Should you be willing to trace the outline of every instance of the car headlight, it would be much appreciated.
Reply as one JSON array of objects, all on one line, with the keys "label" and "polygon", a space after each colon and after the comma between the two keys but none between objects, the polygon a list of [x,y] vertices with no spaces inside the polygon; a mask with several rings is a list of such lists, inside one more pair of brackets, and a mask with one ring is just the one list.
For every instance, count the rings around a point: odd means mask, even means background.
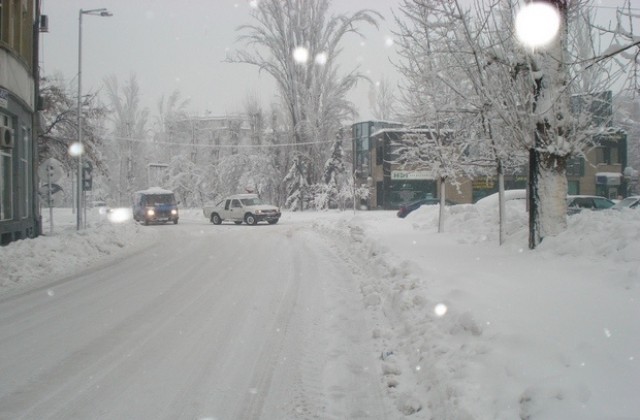
[{"label": "car headlight", "polygon": [[177,215],[178,213],[177,209],[172,209],[171,212],[172,215]]},{"label": "car headlight", "polygon": [[255,211],[255,214],[259,215],[257,214],[262,214],[262,210],[259,210],[259,209]]},{"label": "car headlight", "polygon": [[154,216],[155,214],[155,213],[154,209],[147,209],[147,215],[150,216]]}]

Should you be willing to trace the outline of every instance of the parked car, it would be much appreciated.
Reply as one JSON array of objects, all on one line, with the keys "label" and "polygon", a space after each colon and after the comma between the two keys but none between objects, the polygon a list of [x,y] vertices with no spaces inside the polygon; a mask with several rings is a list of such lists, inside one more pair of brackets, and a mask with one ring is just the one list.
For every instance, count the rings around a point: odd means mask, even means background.
[{"label": "parked car", "polygon": [[[440,204],[440,199],[436,197],[430,196],[425,198],[407,203],[401,205],[397,213],[397,217],[404,218],[413,211],[417,209],[423,205],[435,205]],[[445,205],[454,205],[457,204],[449,200],[445,200]]]},{"label": "parked car", "polygon": [[146,225],[153,223],[162,223],[171,222],[178,224],[179,216],[176,198],[172,191],[163,189],[156,187],[145,190],[134,192],[132,211],[134,220],[142,222]]},{"label": "parked car", "polygon": [[228,197],[214,205],[205,205],[203,208],[203,215],[214,224],[219,225],[225,220],[232,221],[237,224],[244,222],[249,225],[254,225],[261,221],[265,221],[270,224],[276,224],[281,216],[280,208],[265,203],[255,194],[239,194]]},{"label": "parked car", "polygon": [[91,202],[91,208],[95,209],[101,215],[105,215],[110,212],[110,210],[105,201],[100,200],[96,200]]},{"label": "parked car", "polygon": [[640,196],[630,196],[623,199],[614,205],[612,208],[618,210],[625,208],[638,209],[640,209]]},{"label": "parked car", "polygon": [[[527,189],[513,189],[511,190],[504,190],[504,197],[505,202],[512,201],[519,201],[523,203],[523,206],[526,206],[527,193]],[[497,209],[499,204],[499,192],[494,193],[489,195],[481,198],[475,203],[476,207],[484,209],[493,208]]]},{"label": "parked car", "polygon": [[613,201],[607,198],[599,196],[580,195],[567,196],[567,214],[570,215],[578,213],[584,209],[593,210],[602,210],[612,208],[615,204]]}]

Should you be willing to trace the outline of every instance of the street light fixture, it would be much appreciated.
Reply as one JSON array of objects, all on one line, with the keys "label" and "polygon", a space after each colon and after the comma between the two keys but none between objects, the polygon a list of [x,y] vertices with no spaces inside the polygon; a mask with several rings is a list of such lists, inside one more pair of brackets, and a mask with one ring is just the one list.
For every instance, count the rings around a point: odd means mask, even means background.
[{"label": "street light fixture", "polygon": [[82,168],[82,159],[84,151],[82,136],[82,120],[81,116],[82,96],[81,74],[82,64],[82,18],[84,14],[105,17],[109,17],[113,15],[105,8],[99,8],[101,9],[79,10],[79,25],[78,48],[78,84],[77,115],[78,137],[77,145],[75,147],[78,158],[77,179],[76,197],[77,223],[77,230],[81,229],[82,220],[81,209],[83,201]]}]

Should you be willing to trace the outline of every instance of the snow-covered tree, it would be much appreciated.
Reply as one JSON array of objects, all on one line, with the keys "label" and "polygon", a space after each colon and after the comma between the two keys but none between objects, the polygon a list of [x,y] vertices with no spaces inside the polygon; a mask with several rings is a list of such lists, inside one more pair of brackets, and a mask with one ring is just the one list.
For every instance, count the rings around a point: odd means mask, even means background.
[{"label": "snow-covered tree", "polygon": [[[61,75],[53,75],[52,77],[41,79],[40,94],[43,100],[44,108],[41,113],[42,121],[41,133],[38,138],[38,163],[50,158],[54,158],[62,163],[68,175],[75,180],[74,176],[77,166],[77,159],[72,157],[69,153],[69,146],[78,140],[77,115],[77,97],[75,92],[70,92],[67,83]],[[90,93],[82,99],[82,119],[84,158],[93,164],[94,172],[94,177],[101,176],[107,177],[109,169],[102,152],[104,133],[105,107],[100,104],[95,93]],[[71,180],[61,186],[66,191],[71,191]],[[66,194],[66,197],[71,198],[71,194]],[[95,183],[93,187],[99,187]]]},{"label": "snow-covered tree", "polygon": [[305,200],[308,201],[312,198],[310,192],[308,181],[307,183],[306,168],[308,161],[303,155],[298,155],[293,158],[288,172],[283,181],[288,187],[287,194],[287,198],[285,202],[285,207],[291,210],[303,210],[305,206]]},{"label": "snow-covered tree", "polygon": [[263,109],[256,94],[251,94],[246,96],[244,103],[244,112],[248,120],[251,140],[252,145],[262,145],[265,129],[265,121]]},{"label": "snow-covered tree", "polygon": [[473,169],[472,160],[469,155],[469,139],[474,137],[468,127],[462,126],[454,127],[450,121],[449,124],[443,123],[439,126],[432,128],[408,130],[399,141],[393,144],[394,150],[391,154],[396,157],[390,162],[395,165],[416,171],[428,171],[433,179],[438,180],[440,187],[440,196],[439,232],[444,232],[444,203],[446,198],[445,191],[446,184],[459,185],[460,178],[473,176]]},{"label": "snow-covered tree", "polygon": [[113,172],[112,178],[115,183],[112,188],[118,198],[117,202],[122,205],[128,204],[134,191],[147,187],[146,165],[150,162],[145,159],[146,128],[149,112],[147,108],[142,107],[140,88],[135,75],[133,73],[121,89],[115,76],[108,77],[105,81],[106,90],[110,109],[110,118],[113,125],[113,141],[111,145],[112,167],[116,168]]},{"label": "snow-covered tree", "polygon": [[178,143],[177,138],[185,137],[187,134],[178,132],[179,127],[177,122],[187,118],[186,108],[189,103],[189,99],[182,99],[180,92],[176,90],[171,93],[167,98],[163,94],[157,102],[156,115],[152,126],[154,135],[151,142],[152,148],[152,160],[156,163],[168,163],[179,148],[166,146],[170,143]]},{"label": "snow-covered tree", "polygon": [[462,1],[406,0],[401,8],[402,15],[396,19],[400,27],[403,64],[400,68],[406,79],[403,104],[417,116],[424,113],[426,121],[440,110],[474,112],[479,116],[478,133],[479,143],[469,150],[482,161],[489,159],[496,163],[498,178],[510,156],[521,157],[524,150],[528,151],[533,170],[532,233],[530,244],[533,248],[543,237],[556,235],[566,228],[566,164],[571,156],[581,155],[594,141],[594,135],[606,130],[606,125],[594,123],[594,110],[599,107],[603,94],[614,81],[610,74],[602,79],[596,76],[604,70],[589,71],[582,56],[597,49],[583,41],[594,37],[581,37],[581,44],[571,43],[567,33],[585,33],[585,15],[579,13],[588,2],[555,0],[549,2],[557,6],[562,17],[560,33],[546,49],[529,50],[516,41],[514,22],[519,3],[515,0],[488,2],[476,1],[473,8],[465,8]]},{"label": "snow-covered tree", "polygon": [[374,118],[383,121],[389,121],[397,118],[396,105],[397,100],[395,91],[388,78],[382,78],[382,79],[371,85],[369,98],[372,108]]},{"label": "snow-covered tree", "polygon": [[[496,100],[495,92],[501,89],[504,79],[511,76],[505,72],[497,73],[488,54],[498,44],[494,38],[496,33],[495,26],[505,18],[497,11],[495,2],[485,7],[484,3],[477,4],[475,9],[465,9],[459,1],[443,2],[426,0],[417,2],[406,0],[401,7],[402,15],[395,17],[400,29],[398,43],[402,60],[397,64],[404,77],[402,103],[416,125],[420,121],[437,125],[439,121],[447,121],[458,126],[465,125],[464,121],[474,121],[473,127],[467,124],[468,141],[467,164],[474,163],[476,174],[497,175],[501,192],[505,168],[515,168],[522,164],[525,154],[519,148],[519,142],[513,140],[517,133],[511,124],[500,120],[498,113],[508,110],[513,113],[517,108],[508,108],[504,100]],[[518,103],[521,96],[517,90],[511,90],[509,100]]]},{"label": "snow-covered tree", "polygon": [[324,168],[323,179],[325,184],[330,185],[337,186],[339,182],[339,176],[345,173],[344,156],[344,151],[342,145],[342,141],[339,136],[334,143],[331,155],[325,163]]},{"label": "snow-covered tree", "polygon": [[356,70],[343,74],[339,73],[337,62],[343,40],[348,33],[359,34],[358,25],[363,24],[377,25],[376,18],[381,15],[369,10],[362,10],[350,15],[330,15],[330,0],[263,0],[256,3],[253,15],[254,23],[240,27],[241,38],[250,49],[237,52],[229,61],[254,65],[265,71],[274,78],[286,112],[288,131],[288,142],[296,144],[294,167],[298,177],[304,176],[306,185],[317,182],[322,174],[322,165],[326,157],[327,147],[343,122],[355,114],[352,104],[346,98],[347,93],[356,83],[361,76]]}]

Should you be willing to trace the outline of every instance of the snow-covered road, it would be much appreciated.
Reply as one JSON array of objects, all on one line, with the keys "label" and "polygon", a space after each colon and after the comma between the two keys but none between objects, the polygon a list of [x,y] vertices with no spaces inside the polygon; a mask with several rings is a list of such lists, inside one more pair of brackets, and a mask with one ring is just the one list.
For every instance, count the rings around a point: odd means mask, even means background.
[{"label": "snow-covered road", "polygon": [[298,419],[391,418],[389,407],[385,407],[377,351],[367,347],[372,329],[364,311],[353,311],[354,304],[362,306],[358,280],[367,269],[342,256],[345,252],[303,224],[218,226],[187,220],[178,225],[150,226],[157,238],[154,246],[42,287],[0,296],[0,373],[0,403],[2,418],[21,419],[152,419]]}]

